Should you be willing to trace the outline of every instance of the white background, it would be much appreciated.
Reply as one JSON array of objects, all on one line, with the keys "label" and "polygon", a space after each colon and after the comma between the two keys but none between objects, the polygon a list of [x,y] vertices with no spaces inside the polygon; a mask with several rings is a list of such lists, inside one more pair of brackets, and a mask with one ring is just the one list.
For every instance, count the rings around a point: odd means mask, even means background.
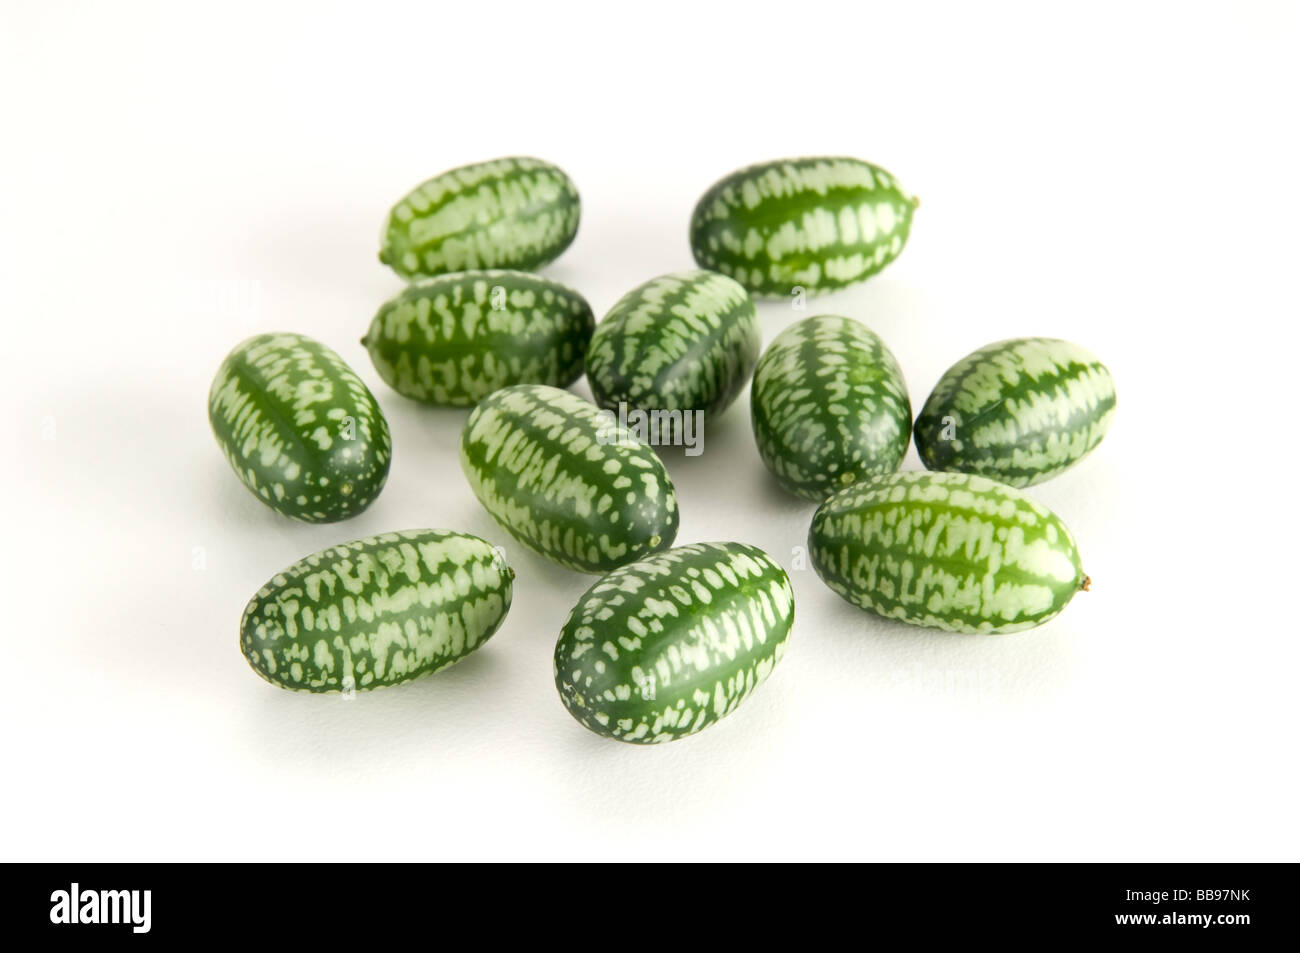
[{"label": "white background", "polygon": [[[33,859],[468,858],[1297,859],[1296,318],[1300,163],[1296,151],[1297,16],[1283,5],[828,5],[803,1],[771,5],[329,4],[6,4],[0,18],[0,318],[4,329],[3,608],[1,856]],[[717,177],[754,160],[806,154],[855,154],[887,167],[923,201],[902,258],[864,285],[810,304],[868,322],[897,353],[918,409],[943,369],[974,348],[1009,335],[1060,335],[1096,351],[1118,379],[1119,409],[1110,437],[1074,471],[1030,491],[1073,527],[1095,586],[1041,630],[1000,637],[953,636],[875,620],[829,593],[810,570],[794,571],[797,623],[784,663],[736,714],[696,737],[653,749],[619,745],[586,732],[562,709],[551,680],[551,650],[569,608],[593,579],[548,565],[510,540],[479,508],[460,473],[454,448],[465,413],[417,407],[382,385],[357,341],[399,280],[376,261],[380,227],[389,206],[420,180],[463,163],[521,152],[554,160],[578,182],[585,208],[577,242],[545,273],[581,289],[600,316],[626,289],[658,273],[692,266],[685,230],[694,201]],[[504,544],[519,575],[511,616],[485,649],[442,674],[347,701],[280,692],[253,675],[236,646],[243,604],[272,573],[316,548],[384,530],[427,526],[460,528]],[[260,504],[233,477],[208,430],[205,395],[220,358],[243,337],[266,330],[300,330],[337,348],[382,400],[396,443],[390,484],[371,510],[344,525],[295,524]],[[666,454],[684,517],[679,542],[732,538],[760,545],[789,567],[813,508],[781,494],[761,467],[748,426],[748,393],[709,429],[702,457]],[[765,342],[799,315],[779,301],[760,306]]]}]

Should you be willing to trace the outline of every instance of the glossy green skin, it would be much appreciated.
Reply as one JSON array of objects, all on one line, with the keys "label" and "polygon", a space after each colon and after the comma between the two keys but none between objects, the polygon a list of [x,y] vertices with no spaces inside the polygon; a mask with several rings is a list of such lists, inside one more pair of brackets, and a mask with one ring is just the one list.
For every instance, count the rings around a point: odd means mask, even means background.
[{"label": "glossy green skin", "polygon": [[561,284],[527,272],[499,270],[461,272],[418,280],[385,304],[376,315],[363,341],[381,378],[402,395],[437,406],[470,406],[497,389],[517,383],[534,383],[565,387],[582,376],[584,359],[595,322],[590,306],[579,293]]},{"label": "glossy green skin", "polygon": [[916,419],[915,436],[919,454],[927,469],[977,473],[1020,488],[1039,483],[1064,472],[1093,450],[1107,434],[1116,406],[1115,386],[1109,370],[1090,352],[1067,341],[1047,338],[1019,338],[994,343],[972,353],[945,372]]},{"label": "glossy green skin", "polygon": [[582,725],[605,737],[638,744],[662,743],[693,734],[731,713],[766,678],[784,653],[794,616],[793,592],[786,572],[761,550],[741,543],[703,543],[671,549],[616,570],[589,588],[573,609],[559,637],[554,654],[555,682],[564,705]]},{"label": "glossy green skin", "polygon": [[498,550],[476,536],[445,530],[410,530],[359,539],[312,554],[273,577],[247,604],[240,626],[240,647],[252,668],[267,681],[284,688],[315,693],[361,691],[403,682],[445,668],[481,646],[499,628],[511,605],[513,573]]},{"label": "glossy green skin", "polygon": [[977,475],[913,471],[872,478],[844,489],[820,505],[811,524],[808,543],[812,565],[825,583],[845,599],[880,616],[953,632],[984,633],[1013,632],[1039,625],[1057,615],[1079,590],[1088,587],[1074,539],[1059,517],[1013,488]]},{"label": "glossy green skin", "polygon": [[580,200],[574,183],[561,169],[543,160],[527,157],[509,157],[460,167],[441,174],[416,187],[392,208],[384,228],[379,258],[402,277],[411,278],[475,269],[505,269],[536,270],[557,258],[574,240],[580,216]]},{"label": "glossy green skin", "polygon": [[762,347],[756,307],[743,286],[717,272],[689,271],[658,276],[624,295],[597,326],[586,358],[586,371],[595,401],[601,407],[617,410],[621,402],[629,409],[701,411],[707,416],[721,413],[732,403],[750,377]]},{"label": "glossy green skin", "polygon": [[333,522],[356,516],[370,505],[386,483],[391,458],[391,440],[387,421],[368,388],[334,351],[312,339],[298,334],[278,333],[251,337],[232,350],[218,370],[209,393],[209,421],[221,450],[244,485],[269,507],[287,516],[307,522]]},{"label": "glossy green skin", "polygon": [[882,340],[863,324],[834,314],[807,318],[781,331],[759,360],[751,391],[751,418],[760,457],[784,489],[802,498],[819,502],[848,485],[866,477],[895,472],[906,454],[911,432],[911,406],[900,366]]},{"label": "glossy green skin", "polygon": [[672,545],[680,522],[674,488],[662,461],[650,447],[634,438],[610,413],[567,391],[541,385],[515,385],[494,392],[474,407],[461,434],[461,467],[476,497],[499,524],[529,548],[563,566],[588,573],[603,573]]},{"label": "glossy green skin", "polygon": [[862,160],[845,157],[809,157],[766,162],[735,171],[710,187],[695,206],[690,227],[690,241],[695,260],[702,267],[729,275],[757,295],[789,296],[799,288],[813,295],[849,286],[876,274],[899,255],[909,236],[916,199],[904,191],[888,172]]}]

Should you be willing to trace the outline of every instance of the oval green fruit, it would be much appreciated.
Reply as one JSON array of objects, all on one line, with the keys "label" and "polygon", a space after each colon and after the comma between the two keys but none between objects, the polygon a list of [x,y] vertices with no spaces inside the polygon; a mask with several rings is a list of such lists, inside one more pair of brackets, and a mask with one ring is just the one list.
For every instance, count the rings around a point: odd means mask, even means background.
[{"label": "oval green fruit", "polygon": [[470,406],[498,388],[519,383],[534,383],[565,387],[580,378],[594,321],[590,306],[580,294],[564,285],[524,271],[486,270],[455,273],[417,280],[381,307],[363,341],[380,376],[396,391],[415,400],[442,406]]},{"label": "oval green fruit", "polygon": [[614,415],[567,391],[542,385],[516,385],[498,390],[481,401],[470,414],[461,436],[461,465],[473,491],[488,513],[520,542],[558,564],[584,572],[603,573],[673,544],[680,519],[673,486],[662,461],[650,447],[634,438]]},{"label": "oval green fruit", "polygon": [[241,623],[240,646],[251,667],[267,681],[285,688],[317,693],[362,690],[395,684],[445,668],[481,646],[499,628],[511,604],[513,574],[500,551],[476,536],[445,530],[413,530],[376,535],[335,546],[308,556],[274,576],[248,603]]},{"label": "oval green fruit", "polygon": [[867,162],[848,157],[812,157],[765,162],[736,171],[711,186],[694,207],[689,235],[695,260],[702,267],[725,273],[756,294],[782,296],[801,288],[812,294],[846,287],[874,275],[898,256],[908,237],[917,200],[902,189],[891,174]]},{"label": "oval green fruit", "polygon": [[1094,449],[1108,432],[1116,405],[1115,385],[1107,368],[1090,352],[1068,341],[1046,338],[1019,338],[994,343],[972,353],[945,372],[916,419],[915,435],[918,451],[928,469],[977,473],[1017,487],[1033,485],[1060,474]]},{"label": "oval green fruit", "polygon": [[804,499],[822,501],[840,489],[866,477],[895,472],[906,454],[911,432],[911,407],[902,373],[892,353],[875,333],[857,321],[832,314],[807,318],[788,327],[775,338],[759,360],[751,390],[751,419],[761,459],[783,488]]},{"label": "oval green fruit", "polygon": [[209,393],[209,419],[217,441],[238,477],[259,499],[283,515],[309,522],[332,522],[356,516],[371,504],[386,483],[391,457],[390,430],[378,404],[364,383],[334,351],[309,337],[290,333],[273,333],[247,339],[232,350],[218,369]]},{"label": "oval green fruit", "polygon": [[537,269],[556,259],[574,240],[580,216],[580,201],[574,182],[556,166],[536,158],[510,157],[468,165],[445,172],[419,185],[392,208],[385,226],[379,259],[405,278],[484,268]]},{"label": "oval green fruit", "polygon": [[[698,411],[706,415],[721,413],[735,399],[753,371],[762,344],[755,305],[744,288],[732,279],[712,271],[688,271],[663,275],[646,282],[624,295],[597,326],[586,359],[586,373],[597,405],[617,411],[621,404],[630,410],[681,412]],[[668,416],[672,432],[680,425]]]},{"label": "oval green fruit", "polygon": [[565,707],[581,724],[598,734],[626,742],[645,744],[668,742],[702,730],[733,711],[769,675],[784,653],[795,612],[789,576],[764,551],[740,543],[706,543],[684,546],[644,558],[612,572],[590,588],[574,607],[557,641],[554,656],[555,683]]},{"label": "oval green fruit", "polygon": [[1038,625],[1057,615],[1078,591],[1089,587],[1073,537],[1056,515],[1013,488],[986,478],[964,474],[915,471],[876,477],[843,490],[819,506],[809,532],[809,553],[816,572],[831,589],[854,604],[882,616],[954,632],[985,633],[1013,632]]}]

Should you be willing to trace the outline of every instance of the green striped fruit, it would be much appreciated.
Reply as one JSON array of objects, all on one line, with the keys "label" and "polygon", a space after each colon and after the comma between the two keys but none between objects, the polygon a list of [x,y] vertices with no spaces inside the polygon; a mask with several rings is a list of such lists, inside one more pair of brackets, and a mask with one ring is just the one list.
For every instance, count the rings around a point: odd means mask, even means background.
[{"label": "green striped fruit", "polygon": [[554,655],[556,685],[564,705],[580,723],[600,735],[627,742],[645,744],[665,742],[693,734],[731,713],[771,672],[784,653],[794,616],[793,591],[785,571],[760,549],[740,543],[705,543],[685,546],[659,553],[618,569],[592,586],[575,605],[558,639]]},{"label": "green striped fruit", "polygon": [[282,514],[308,522],[336,522],[359,514],[374,501],[388,478],[391,454],[390,430],[378,404],[364,383],[333,350],[310,338],[289,332],[250,337],[231,351],[218,370],[209,393],[209,420],[219,445],[241,481],[266,504]]},{"label": "green striped fruit", "polygon": [[570,245],[576,234],[580,213],[580,199],[572,180],[558,167],[536,158],[510,157],[463,166],[441,174],[419,185],[393,207],[384,230],[379,258],[404,278],[483,268],[537,269],[554,260]]},{"label": "green striped fruit", "polygon": [[854,604],[885,617],[956,632],[997,633],[1017,631],[1038,625],[1057,615],[1078,591],[1089,587],[1073,537],[1056,515],[1015,489],[986,478],[964,474],[911,471],[873,478],[845,489],[821,504],[814,517],[809,534],[809,553],[816,572],[831,589]]},{"label": "green striped fruit", "polygon": [[728,408],[750,377],[762,346],[755,305],[742,285],[717,272],[689,271],[657,276],[624,295],[597,326],[586,358],[586,373],[597,405],[616,410],[620,404],[645,411],[700,411],[709,416]]},{"label": "green striped fruit", "polygon": [[289,689],[313,692],[349,692],[395,684],[445,668],[481,646],[500,626],[511,604],[513,573],[498,550],[476,536],[445,530],[413,530],[383,534],[350,542],[312,554],[274,576],[248,603],[241,621],[240,646],[251,667],[269,682]]},{"label": "green striped fruit", "polygon": [[528,272],[487,270],[456,273],[417,280],[381,307],[363,341],[380,376],[399,393],[419,401],[442,406],[470,406],[496,389],[518,383],[535,383],[566,387],[583,374],[583,363],[594,324],[591,308],[581,295],[566,286]]},{"label": "green striped fruit", "polygon": [[977,473],[1020,488],[1038,483],[1064,472],[1099,444],[1109,429],[1116,405],[1115,383],[1106,367],[1088,351],[1067,341],[1044,338],[1020,338],[993,343],[971,354],[945,372],[915,422],[915,440],[923,463],[928,469]]},{"label": "green striped fruit", "polygon": [[491,516],[525,546],[563,566],[584,572],[602,573],[672,545],[680,523],[675,492],[663,463],[650,447],[634,438],[611,414],[569,392],[544,385],[516,385],[493,392],[475,407],[464,426],[461,441],[461,466],[474,493]]},{"label": "green striped fruit", "polygon": [[917,200],[903,190],[889,173],[863,160],[839,157],[816,157],[772,161],[743,168],[719,180],[699,199],[692,216],[689,241],[699,266],[727,274],[756,294],[782,296],[801,288],[812,294],[849,286],[876,273],[897,257],[908,237]]},{"label": "green striped fruit", "polygon": [[751,392],[751,416],[757,445],[764,463],[784,489],[807,500],[822,501],[840,489],[865,477],[895,472],[907,451],[911,429],[911,407],[901,369],[883,341],[863,324],[845,317],[823,315],[807,318],[785,329],[775,338],[758,363]]}]

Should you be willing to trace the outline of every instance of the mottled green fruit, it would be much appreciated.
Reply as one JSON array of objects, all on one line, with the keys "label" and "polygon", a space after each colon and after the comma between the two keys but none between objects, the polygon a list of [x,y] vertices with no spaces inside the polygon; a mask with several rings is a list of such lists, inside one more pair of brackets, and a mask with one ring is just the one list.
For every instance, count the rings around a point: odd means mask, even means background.
[{"label": "mottled green fruit", "polygon": [[564,285],[527,272],[488,270],[462,272],[420,279],[381,307],[363,341],[380,376],[400,394],[429,404],[445,406],[470,406],[499,388],[519,383],[534,383],[565,387],[579,379],[595,319],[589,305],[580,294]]},{"label": "mottled green fruit", "polygon": [[820,501],[864,477],[895,472],[907,451],[911,430],[911,408],[901,368],[881,339],[863,324],[845,317],[822,315],[805,319],[781,331],[759,360],[751,390],[751,415],[757,446],[764,463],[784,489],[807,500]]},{"label": "mottled green fruit", "polygon": [[379,259],[405,278],[484,268],[537,269],[556,259],[574,240],[580,216],[580,201],[575,185],[563,171],[548,162],[529,157],[511,157],[468,165],[441,174],[418,186],[392,208],[383,235]]},{"label": "mottled green fruit", "polygon": [[756,294],[784,296],[801,289],[813,294],[849,286],[878,272],[899,255],[908,237],[917,200],[904,191],[889,173],[863,160],[841,157],[817,157],[771,161],[741,169],[716,182],[697,203],[691,219],[690,240],[695,260],[703,267],[727,274]]},{"label": "mottled green fruit", "polygon": [[1045,338],[1020,338],[993,343],[967,356],[944,373],[915,422],[915,437],[920,458],[928,469],[977,473],[1017,487],[1030,486],[1056,476],[1079,461],[1100,443],[1110,427],[1116,404],[1115,384],[1107,368],[1090,352],[1067,341]]},{"label": "mottled green fruit", "polygon": [[562,566],[590,573],[603,573],[672,545],[680,522],[674,489],[663,463],[650,447],[636,439],[612,414],[569,392],[544,385],[515,385],[494,392],[474,407],[461,436],[461,464],[471,488],[488,513],[520,542]]},{"label": "mottled green fruit", "polygon": [[1072,535],[1055,514],[1011,487],[977,475],[916,471],[872,478],[843,490],[823,503],[815,514],[809,534],[809,552],[816,572],[831,589],[852,603],[884,617],[955,632],[1002,633],[1031,628],[1056,616],[1079,590],[1089,588]]},{"label": "mottled green fruit", "polygon": [[391,447],[389,427],[373,395],[357,375],[331,348],[297,333],[260,334],[241,343],[226,358],[216,373],[209,395],[209,419],[217,441],[238,477],[258,498],[283,515],[309,522],[334,522],[358,515],[371,504],[385,484],[390,467]]},{"label": "mottled green fruit", "polygon": [[288,689],[316,692],[365,690],[406,681],[447,667],[482,645],[501,625],[511,604],[513,574],[500,551],[476,536],[445,530],[413,530],[378,535],[332,547],[307,557],[273,577],[248,603],[241,623],[240,646],[251,667],[267,681]]},{"label": "mottled green fruit", "polygon": [[699,731],[731,713],[771,672],[784,653],[794,616],[793,591],[785,571],[760,549],[739,543],[704,543],[680,547],[648,557],[614,571],[591,587],[573,608],[558,640],[554,655],[556,685],[564,705],[580,723],[600,735],[631,743],[647,744],[671,741]]},{"label": "mottled green fruit", "polygon": [[706,417],[723,412],[742,390],[754,368],[762,344],[755,305],[742,285],[717,272],[691,271],[659,276],[624,294],[596,328],[586,360],[586,372],[597,405],[616,411],[622,403],[630,410],[701,411]]}]

